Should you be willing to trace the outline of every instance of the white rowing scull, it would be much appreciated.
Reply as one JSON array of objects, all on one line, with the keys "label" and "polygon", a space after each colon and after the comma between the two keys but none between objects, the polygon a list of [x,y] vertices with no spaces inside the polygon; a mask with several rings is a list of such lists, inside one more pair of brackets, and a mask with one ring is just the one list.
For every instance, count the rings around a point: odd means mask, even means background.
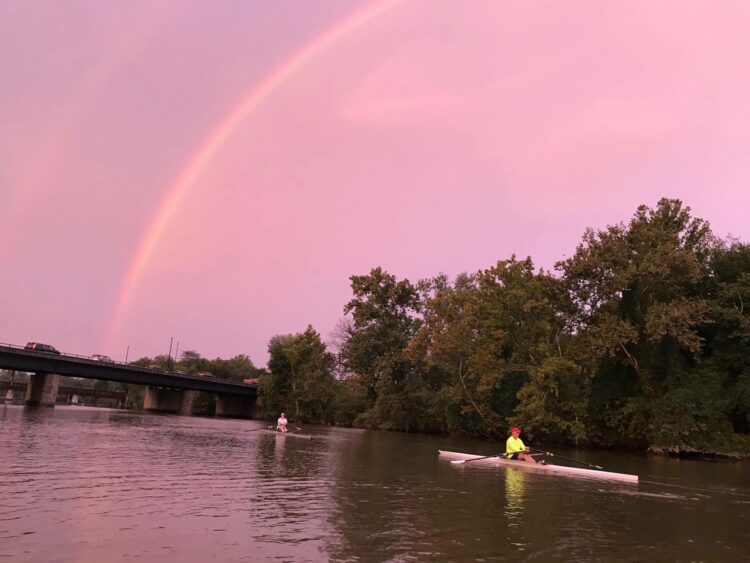
[{"label": "white rowing scull", "polygon": [[271,429],[262,429],[261,432],[265,434],[269,434],[285,436],[289,436],[308,439],[312,439],[312,435],[308,434],[304,434],[292,431],[283,432]]},{"label": "white rowing scull", "polygon": [[517,468],[572,476],[614,480],[633,483],[638,483],[638,476],[634,475],[605,471],[571,467],[551,464],[533,464],[529,462],[511,460],[498,456],[489,457],[458,452],[445,451],[439,450],[439,457],[450,461],[463,460],[468,461],[477,459],[476,463],[487,463]]}]

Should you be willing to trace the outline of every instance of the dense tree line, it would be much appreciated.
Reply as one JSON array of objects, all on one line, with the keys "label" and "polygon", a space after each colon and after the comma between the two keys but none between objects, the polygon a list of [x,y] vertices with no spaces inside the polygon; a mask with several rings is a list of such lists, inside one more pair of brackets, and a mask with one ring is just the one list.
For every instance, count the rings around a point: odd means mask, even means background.
[{"label": "dense tree line", "polygon": [[[707,221],[697,218],[678,200],[663,199],[653,208],[640,206],[629,222],[585,232],[575,252],[548,271],[535,268],[531,258],[502,260],[490,268],[448,279],[444,274],[412,284],[376,267],[367,275],[351,276],[352,297],[328,345],[310,325],[304,332],[271,338],[267,369],[256,368],[248,356],[209,360],[192,351],[183,352],[178,362],[169,357],[143,358],[133,363],[188,373],[210,372],[214,377],[235,380],[259,378],[259,405],[269,418],[284,410],[292,420],[407,431],[457,433],[494,438],[506,437],[509,426],[522,425],[525,435],[540,441],[645,449],[656,451],[750,454],[750,244],[714,236]],[[216,408],[212,394],[196,393],[192,412],[211,416]],[[128,390],[129,405],[142,405],[143,388],[98,381],[89,384]]]},{"label": "dense tree line", "polygon": [[328,351],[319,334],[310,327],[303,333],[274,337],[269,345],[269,372],[261,377],[261,403],[270,412],[285,410],[297,419],[408,431],[463,433],[496,438],[504,436],[511,425],[522,425],[526,434],[540,440],[669,451],[749,452],[750,443],[750,246],[739,241],[720,239],[680,201],[663,199],[653,208],[641,205],[629,222],[586,232],[573,255],[557,263],[553,271],[536,270],[531,258],[502,260],[492,267],[451,280],[442,275],[412,284],[375,267],[368,275],[351,277],[352,299],[345,305],[346,321],[337,329],[335,354]]},{"label": "dense tree line", "polygon": [[[256,368],[251,359],[245,355],[239,355],[229,359],[216,358],[212,359],[204,358],[197,351],[185,350],[177,360],[165,355],[160,355],[153,358],[143,357],[131,363],[145,367],[153,367],[169,371],[190,374],[209,374],[213,378],[240,381],[259,377],[263,370]],[[194,392],[192,413],[198,415],[213,416],[216,408],[215,397],[212,393]],[[128,404],[139,406],[143,405],[143,397],[144,391],[142,386],[129,385]]]}]

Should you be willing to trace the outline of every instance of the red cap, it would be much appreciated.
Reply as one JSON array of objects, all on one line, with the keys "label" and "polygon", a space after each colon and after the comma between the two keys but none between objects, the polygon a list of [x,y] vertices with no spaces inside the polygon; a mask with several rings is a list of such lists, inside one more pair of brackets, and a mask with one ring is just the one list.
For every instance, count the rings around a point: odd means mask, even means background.
[{"label": "red cap", "polygon": [[511,433],[515,432],[519,432],[520,434],[521,430],[521,429],[517,427],[513,427],[511,431]]}]

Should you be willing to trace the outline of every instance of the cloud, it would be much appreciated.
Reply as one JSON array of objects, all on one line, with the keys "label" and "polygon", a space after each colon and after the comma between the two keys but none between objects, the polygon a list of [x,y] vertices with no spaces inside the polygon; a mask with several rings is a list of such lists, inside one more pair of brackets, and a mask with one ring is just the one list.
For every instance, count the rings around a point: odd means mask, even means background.
[{"label": "cloud", "polygon": [[378,127],[411,126],[425,125],[440,121],[448,121],[461,107],[460,97],[440,84],[439,75],[423,70],[416,55],[410,58],[392,59],[371,72],[345,96],[340,115],[343,121],[354,124]]}]

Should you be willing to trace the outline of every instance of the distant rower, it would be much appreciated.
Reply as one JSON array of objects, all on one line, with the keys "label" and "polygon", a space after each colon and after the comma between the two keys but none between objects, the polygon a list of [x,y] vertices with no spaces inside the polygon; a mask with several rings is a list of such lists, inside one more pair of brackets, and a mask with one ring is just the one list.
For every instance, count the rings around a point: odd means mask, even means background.
[{"label": "distant rower", "polygon": [[287,426],[288,422],[285,416],[285,413],[281,413],[281,416],[278,418],[277,423],[277,431],[282,432],[288,432]]},{"label": "distant rower", "polygon": [[536,463],[536,461],[529,453],[529,448],[527,448],[519,437],[521,432],[520,428],[514,427],[511,431],[511,435],[506,442],[506,456],[510,459]]}]

